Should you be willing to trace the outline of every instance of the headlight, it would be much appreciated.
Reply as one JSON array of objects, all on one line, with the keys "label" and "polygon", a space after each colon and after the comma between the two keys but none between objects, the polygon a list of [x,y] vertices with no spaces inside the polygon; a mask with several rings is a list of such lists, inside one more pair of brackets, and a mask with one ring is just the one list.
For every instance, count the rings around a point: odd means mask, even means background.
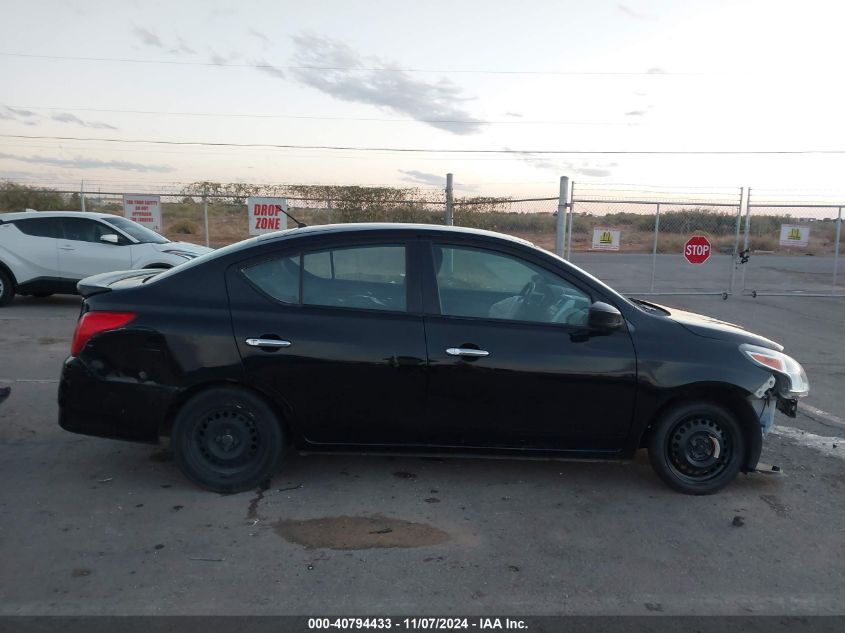
[{"label": "headlight", "polygon": [[179,250],[166,250],[162,252],[169,254],[177,256],[182,257],[189,260],[197,257],[197,255],[195,254]]},{"label": "headlight", "polygon": [[803,367],[793,358],[780,352],[766,348],[748,344],[741,344],[738,349],[753,363],[763,368],[774,372],[778,381],[779,394],[786,398],[794,398],[806,396],[809,391],[809,383]]}]

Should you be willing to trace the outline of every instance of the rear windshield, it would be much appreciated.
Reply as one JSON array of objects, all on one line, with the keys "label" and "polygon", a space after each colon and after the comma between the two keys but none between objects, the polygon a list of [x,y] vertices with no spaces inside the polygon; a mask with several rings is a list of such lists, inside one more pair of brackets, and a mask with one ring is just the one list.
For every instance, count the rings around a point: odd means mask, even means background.
[{"label": "rear windshield", "polygon": [[118,216],[108,216],[100,218],[104,221],[121,230],[139,242],[144,243],[162,244],[169,243],[168,239],[157,233],[137,223]]}]

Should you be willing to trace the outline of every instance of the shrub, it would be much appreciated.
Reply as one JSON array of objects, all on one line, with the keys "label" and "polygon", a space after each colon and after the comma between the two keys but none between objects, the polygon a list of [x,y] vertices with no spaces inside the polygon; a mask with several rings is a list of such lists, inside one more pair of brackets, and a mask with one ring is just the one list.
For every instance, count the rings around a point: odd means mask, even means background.
[{"label": "shrub", "polygon": [[170,233],[189,235],[194,235],[200,233],[199,225],[195,222],[187,219],[181,219],[172,222],[168,228]]}]

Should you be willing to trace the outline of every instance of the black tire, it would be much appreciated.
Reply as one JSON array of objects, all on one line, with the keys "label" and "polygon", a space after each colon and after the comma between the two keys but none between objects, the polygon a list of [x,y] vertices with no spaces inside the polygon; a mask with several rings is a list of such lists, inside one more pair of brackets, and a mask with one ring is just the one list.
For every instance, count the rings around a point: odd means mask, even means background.
[{"label": "black tire", "polygon": [[648,443],[648,452],[652,466],[661,479],[674,489],[685,494],[702,495],[715,493],[733,480],[740,471],[746,448],[745,437],[736,416],[721,406],[704,400],[675,406],[663,413],[653,426]]},{"label": "black tire", "polygon": [[11,302],[15,294],[14,284],[9,274],[0,267],[0,307],[7,305]]},{"label": "black tire", "polygon": [[256,488],[274,475],[281,459],[284,443],[283,433],[277,416],[264,400],[252,392],[235,387],[215,387],[197,394],[182,406],[174,422],[171,439],[176,463],[188,479],[206,489],[221,493],[234,493]]}]

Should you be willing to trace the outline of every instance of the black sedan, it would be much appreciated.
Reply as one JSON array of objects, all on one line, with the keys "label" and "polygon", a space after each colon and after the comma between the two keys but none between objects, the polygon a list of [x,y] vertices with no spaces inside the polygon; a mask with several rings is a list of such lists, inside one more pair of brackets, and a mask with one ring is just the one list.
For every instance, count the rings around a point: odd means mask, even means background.
[{"label": "black sedan", "polygon": [[170,441],[180,468],[194,483],[214,491],[233,492],[257,486],[274,474],[286,451],[475,454],[521,457],[625,459],[644,446],[658,475],[677,491],[695,494],[712,493],[757,466],[763,437],[772,425],[775,407],[794,417],[798,399],[809,391],[804,369],[776,343],[724,322],[624,297],[579,268],[523,240],[485,231],[423,225],[353,224],[292,229],[243,241],[166,271],[132,271],[99,275],[79,282],[84,305],[59,387],[60,426],[72,432],[144,442]]}]

